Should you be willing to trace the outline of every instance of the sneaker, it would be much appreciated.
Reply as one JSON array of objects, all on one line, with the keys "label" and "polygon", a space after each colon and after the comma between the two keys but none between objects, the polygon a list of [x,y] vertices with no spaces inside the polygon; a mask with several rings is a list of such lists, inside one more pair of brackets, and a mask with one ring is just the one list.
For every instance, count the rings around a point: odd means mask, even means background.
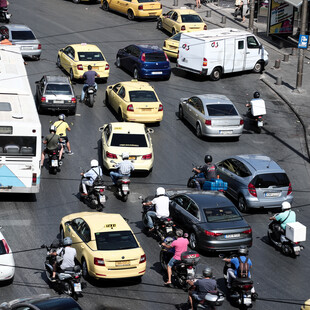
[{"label": "sneaker", "polygon": [[69,155],[71,155],[75,154],[71,151],[65,152]]},{"label": "sneaker", "polygon": [[54,277],[52,277],[51,280],[51,282],[56,282],[56,278]]},{"label": "sneaker", "polygon": [[62,166],[63,163],[62,160],[59,160],[59,166]]},{"label": "sneaker", "polygon": [[81,193],[81,196],[88,196],[88,193]]}]

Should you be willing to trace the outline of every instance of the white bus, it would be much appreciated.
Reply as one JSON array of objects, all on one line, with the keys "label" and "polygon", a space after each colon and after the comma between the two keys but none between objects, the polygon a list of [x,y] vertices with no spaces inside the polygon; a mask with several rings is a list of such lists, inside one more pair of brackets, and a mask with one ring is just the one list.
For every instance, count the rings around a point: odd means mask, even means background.
[{"label": "white bus", "polygon": [[20,50],[19,46],[6,46],[2,45],[0,48],[0,193],[38,193],[40,185],[41,134],[41,125],[34,100],[29,83],[23,59]]}]

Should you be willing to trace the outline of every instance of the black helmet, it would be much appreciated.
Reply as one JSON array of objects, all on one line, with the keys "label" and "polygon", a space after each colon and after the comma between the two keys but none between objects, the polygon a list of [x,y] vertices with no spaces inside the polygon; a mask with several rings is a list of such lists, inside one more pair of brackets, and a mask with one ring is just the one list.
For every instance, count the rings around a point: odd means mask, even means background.
[{"label": "black helmet", "polygon": [[207,277],[211,278],[213,274],[212,273],[212,269],[209,267],[205,267],[207,268],[204,268],[203,272],[203,276],[206,277]]},{"label": "black helmet", "polygon": [[253,97],[255,98],[259,98],[260,96],[260,94],[257,90],[255,93],[254,91]]},{"label": "black helmet", "polygon": [[211,163],[212,161],[212,156],[210,155],[206,155],[205,158],[205,163]]},{"label": "black helmet", "polygon": [[238,250],[238,253],[241,255],[247,255],[248,253],[248,247],[244,245],[241,245]]}]

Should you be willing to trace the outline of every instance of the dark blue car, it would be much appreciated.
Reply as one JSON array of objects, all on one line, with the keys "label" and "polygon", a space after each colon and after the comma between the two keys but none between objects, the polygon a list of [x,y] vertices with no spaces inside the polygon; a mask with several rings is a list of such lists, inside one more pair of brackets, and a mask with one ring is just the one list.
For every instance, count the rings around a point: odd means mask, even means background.
[{"label": "dark blue car", "polygon": [[167,56],[162,49],[157,46],[153,45],[131,45],[119,50],[116,57],[116,63],[117,67],[122,67],[133,74],[134,79],[142,79],[159,78],[167,80],[170,78],[171,73],[170,62]]}]

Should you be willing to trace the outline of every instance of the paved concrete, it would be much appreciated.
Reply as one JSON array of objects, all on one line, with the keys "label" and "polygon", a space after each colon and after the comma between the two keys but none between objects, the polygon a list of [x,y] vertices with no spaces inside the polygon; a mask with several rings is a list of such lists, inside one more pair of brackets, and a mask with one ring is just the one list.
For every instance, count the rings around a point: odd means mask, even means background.
[{"label": "paved concrete", "polygon": [[[310,49],[305,50],[305,54],[303,72],[302,86],[298,91],[296,90],[297,70],[298,55],[297,40],[274,40],[266,35],[266,19],[259,22],[255,21],[254,23],[259,39],[264,45],[267,51],[270,49],[276,50],[277,59],[270,59],[269,63],[264,72],[261,76],[261,80],[277,94],[292,110],[297,116],[303,127],[305,137],[306,151],[310,162],[310,138],[309,134],[310,130],[310,110],[309,108],[310,102],[309,98],[310,94]],[[231,27],[239,29],[247,29],[249,24],[248,15],[245,23],[242,23],[240,17],[236,18],[233,17],[234,7],[234,0],[219,0],[219,2],[203,4],[199,9],[195,8],[195,0],[162,0],[163,8],[167,10],[178,7],[189,7],[196,10],[204,19],[207,23],[220,27]],[[275,69],[275,64],[276,60],[281,62],[279,68]]]}]

